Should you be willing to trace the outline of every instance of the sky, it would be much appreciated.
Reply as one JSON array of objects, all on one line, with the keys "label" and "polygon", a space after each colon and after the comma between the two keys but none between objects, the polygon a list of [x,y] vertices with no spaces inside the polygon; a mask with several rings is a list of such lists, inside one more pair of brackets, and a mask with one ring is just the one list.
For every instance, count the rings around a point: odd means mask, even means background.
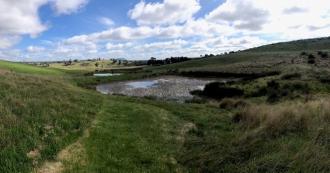
[{"label": "sky", "polygon": [[203,54],[217,54],[229,51],[241,50],[271,43],[301,39],[330,36],[330,0],[325,0],[0,0],[0,59],[15,61],[51,61],[73,59],[108,58],[124,58],[132,60],[148,59],[152,57],[163,58],[173,56],[179,56],[198,57]]}]

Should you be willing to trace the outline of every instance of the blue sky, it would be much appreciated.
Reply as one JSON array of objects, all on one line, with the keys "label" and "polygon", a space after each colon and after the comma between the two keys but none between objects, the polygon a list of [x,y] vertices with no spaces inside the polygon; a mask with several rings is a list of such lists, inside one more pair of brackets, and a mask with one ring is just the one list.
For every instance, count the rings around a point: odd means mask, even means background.
[{"label": "blue sky", "polygon": [[330,2],[323,0],[280,0],[276,1],[270,0],[20,0],[14,1],[0,0],[0,46],[0,58],[15,61],[41,61],[71,59],[109,58],[147,59],[151,56],[162,58],[170,56],[186,56],[197,57],[201,54],[212,53],[221,53],[227,51],[244,49],[275,42],[315,37],[330,36]]},{"label": "blue sky", "polygon": [[[135,21],[130,19],[127,13],[130,9],[133,9],[136,4],[140,2],[140,0],[90,0],[88,4],[77,12],[71,15],[56,15],[53,11],[51,5],[48,4],[41,7],[39,10],[40,17],[43,22],[49,24],[50,26],[49,30],[45,31],[37,38],[31,38],[27,35],[25,38],[18,46],[20,48],[24,48],[30,45],[39,45],[43,43],[39,40],[54,40],[58,39],[71,37],[77,35],[86,34],[105,30],[109,27],[97,21],[99,18],[104,17],[111,19],[114,23],[114,26],[137,26]],[[202,0],[200,2],[202,7],[200,11],[193,16],[197,18],[202,17],[210,11],[214,9],[224,1],[222,0]],[[149,0],[145,2],[153,3],[162,2],[158,0]]]}]

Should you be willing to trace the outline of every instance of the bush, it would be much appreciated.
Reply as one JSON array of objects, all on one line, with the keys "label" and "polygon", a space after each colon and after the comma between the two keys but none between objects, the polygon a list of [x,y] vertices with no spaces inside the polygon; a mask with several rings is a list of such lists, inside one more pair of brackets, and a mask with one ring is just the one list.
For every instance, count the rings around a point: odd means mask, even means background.
[{"label": "bush", "polygon": [[214,83],[207,84],[202,92],[202,95],[208,97],[216,99],[220,99],[234,97],[239,97],[244,95],[244,91],[240,89],[228,87],[224,86],[224,84],[218,82],[214,82]]},{"label": "bush", "polygon": [[315,64],[316,62],[316,57],[312,54],[311,53],[308,57],[308,64]]},{"label": "bush", "polygon": [[322,58],[328,58],[328,52],[326,52],[318,51],[318,55]]},{"label": "bush", "polygon": [[291,74],[286,74],[281,77],[281,79],[285,80],[296,79],[300,79],[301,78],[301,74],[299,73],[289,73]]},{"label": "bush", "polygon": [[301,55],[302,56],[306,56],[308,54],[305,52],[301,52],[300,56]]},{"label": "bush", "polygon": [[308,94],[310,90],[310,88],[308,84],[301,82],[293,82],[287,83],[280,85],[281,84],[276,81],[275,82],[274,80],[267,83],[267,86],[261,88],[251,95],[253,97],[267,96],[267,101],[271,103],[273,103],[279,101],[281,98],[286,97],[293,98],[298,96],[302,94]]}]

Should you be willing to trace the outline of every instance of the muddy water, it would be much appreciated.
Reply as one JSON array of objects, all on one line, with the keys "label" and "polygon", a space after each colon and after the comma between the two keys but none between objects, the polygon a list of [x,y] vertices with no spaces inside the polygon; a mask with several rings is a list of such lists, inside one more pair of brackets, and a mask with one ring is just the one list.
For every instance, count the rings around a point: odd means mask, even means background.
[{"label": "muddy water", "polygon": [[[210,80],[183,77],[173,76],[165,76],[161,77],[149,79],[146,79],[133,81],[119,82],[115,83],[98,85],[96,90],[104,94],[118,94],[130,96],[145,97],[155,97],[159,99],[166,100],[172,100],[183,101],[188,100],[194,98],[190,93],[191,91],[204,88],[206,84],[215,81],[215,80],[208,79]],[[216,80],[219,81],[227,81],[225,80]]]}]

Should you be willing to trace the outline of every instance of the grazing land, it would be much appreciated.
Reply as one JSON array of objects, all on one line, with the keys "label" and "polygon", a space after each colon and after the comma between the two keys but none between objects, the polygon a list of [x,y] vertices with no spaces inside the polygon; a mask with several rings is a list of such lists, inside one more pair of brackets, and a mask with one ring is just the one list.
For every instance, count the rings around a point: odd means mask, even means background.
[{"label": "grazing land", "polygon": [[92,59],[94,60],[77,61],[79,60],[71,61],[73,60],[68,61],[58,62],[49,63],[49,67],[59,69],[73,71],[90,71],[88,72],[101,71],[115,69],[134,66],[133,65],[133,64],[125,60],[110,60]]},{"label": "grazing land", "polygon": [[[241,52],[161,66],[151,66],[126,70],[120,69],[123,75],[103,78],[91,76],[91,72],[95,71],[94,67],[81,68],[79,63],[64,68],[58,64],[42,67],[0,61],[0,108],[1,113],[0,128],[0,172],[65,172],[69,173],[84,172],[201,172],[307,172],[330,172],[330,58],[324,55],[330,51],[330,37],[270,45]],[[151,98],[103,95],[95,90],[97,84],[153,77],[162,75],[175,75],[195,77],[216,78],[230,77],[243,79],[234,82],[210,84],[203,90],[193,92],[197,97],[186,103],[163,101]]]}]

